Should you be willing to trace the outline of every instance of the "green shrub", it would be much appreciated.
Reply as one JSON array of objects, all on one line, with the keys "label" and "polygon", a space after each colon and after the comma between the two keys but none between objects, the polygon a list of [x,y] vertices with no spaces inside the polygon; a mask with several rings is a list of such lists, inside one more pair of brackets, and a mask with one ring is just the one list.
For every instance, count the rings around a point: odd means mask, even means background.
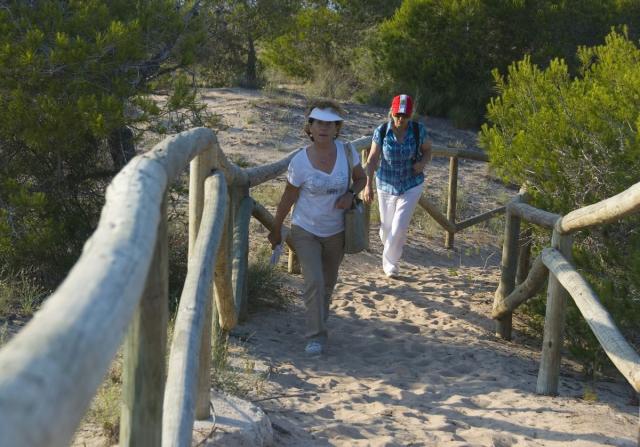
[{"label": "green shrub", "polygon": [[[555,59],[545,71],[534,65],[528,57],[510,66],[506,78],[494,72],[495,81],[499,94],[488,106],[489,124],[483,126],[480,135],[480,143],[489,153],[492,166],[503,180],[518,184],[527,184],[535,206],[560,214],[606,199],[628,188],[638,180],[637,173],[640,169],[640,49],[623,34],[613,32],[606,37],[604,45],[580,48],[577,55],[581,64],[579,76],[572,78],[565,60]],[[574,248],[575,263],[582,274],[590,283],[619,326],[633,340],[637,340],[637,320],[640,315],[640,218],[635,215],[614,223],[579,232],[575,237]],[[575,306],[571,304],[568,309],[566,337],[570,350],[582,359],[588,372],[596,372],[607,359]],[[527,307],[531,312],[542,314],[542,306],[532,304]]]}]

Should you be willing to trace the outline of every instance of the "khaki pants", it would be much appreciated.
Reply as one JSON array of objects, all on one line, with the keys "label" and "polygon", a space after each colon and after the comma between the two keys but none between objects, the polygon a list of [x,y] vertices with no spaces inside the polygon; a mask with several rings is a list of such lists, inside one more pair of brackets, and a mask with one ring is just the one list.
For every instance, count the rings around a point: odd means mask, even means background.
[{"label": "khaki pants", "polygon": [[305,336],[310,339],[317,339],[325,343],[327,337],[326,323],[328,316],[332,293],[337,280],[339,266],[343,258],[344,252],[344,231],[330,237],[319,237],[294,224],[291,230],[292,241],[301,267],[304,280],[304,290],[303,295],[306,311],[306,325]]}]

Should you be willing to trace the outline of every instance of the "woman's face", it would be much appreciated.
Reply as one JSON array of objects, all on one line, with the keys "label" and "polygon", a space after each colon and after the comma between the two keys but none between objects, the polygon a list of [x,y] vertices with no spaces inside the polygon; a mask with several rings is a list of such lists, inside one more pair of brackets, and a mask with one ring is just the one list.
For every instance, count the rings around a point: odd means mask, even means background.
[{"label": "woman's face", "polygon": [[314,142],[329,142],[333,141],[336,137],[338,132],[338,127],[337,122],[331,121],[324,121],[316,119],[313,119],[309,127],[310,132]]},{"label": "woman's face", "polygon": [[409,117],[405,114],[399,113],[397,114],[392,114],[392,118],[394,126],[399,129],[406,129],[408,125]]}]

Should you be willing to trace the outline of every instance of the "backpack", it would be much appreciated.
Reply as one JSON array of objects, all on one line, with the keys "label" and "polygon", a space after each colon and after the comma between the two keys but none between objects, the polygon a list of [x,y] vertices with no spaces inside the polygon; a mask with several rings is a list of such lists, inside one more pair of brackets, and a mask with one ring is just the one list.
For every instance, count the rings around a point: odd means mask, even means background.
[{"label": "backpack", "polygon": [[[422,152],[420,150],[419,123],[413,120],[409,122],[411,123],[416,143],[416,149],[415,160],[417,161],[421,160],[422,156]],[[386,136],[388,125],[388,121],[383,123],[381,128],[379,145],[382,149],[384,137]]]}]

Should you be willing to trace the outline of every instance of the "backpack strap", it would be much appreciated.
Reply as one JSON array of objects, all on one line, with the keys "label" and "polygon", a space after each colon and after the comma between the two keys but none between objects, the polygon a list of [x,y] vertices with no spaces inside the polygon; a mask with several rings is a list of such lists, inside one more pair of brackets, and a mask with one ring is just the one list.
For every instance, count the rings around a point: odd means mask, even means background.
[{"label": "backpack strap", "polygon": [[416,149],[415,160],[418,161],[422,159],[422,154],[420,150],[420,136],[419,123],[416,121],[411,121],[413,129],[414,137],[416,144]]},{"label": "backpack strap", "polygon": [[384,139],[386,136],[388,125],[388,121],[385,121],[382,125],[380,131],[380,139],[379,143],[380,149],[382,149],[384,141]]}]

